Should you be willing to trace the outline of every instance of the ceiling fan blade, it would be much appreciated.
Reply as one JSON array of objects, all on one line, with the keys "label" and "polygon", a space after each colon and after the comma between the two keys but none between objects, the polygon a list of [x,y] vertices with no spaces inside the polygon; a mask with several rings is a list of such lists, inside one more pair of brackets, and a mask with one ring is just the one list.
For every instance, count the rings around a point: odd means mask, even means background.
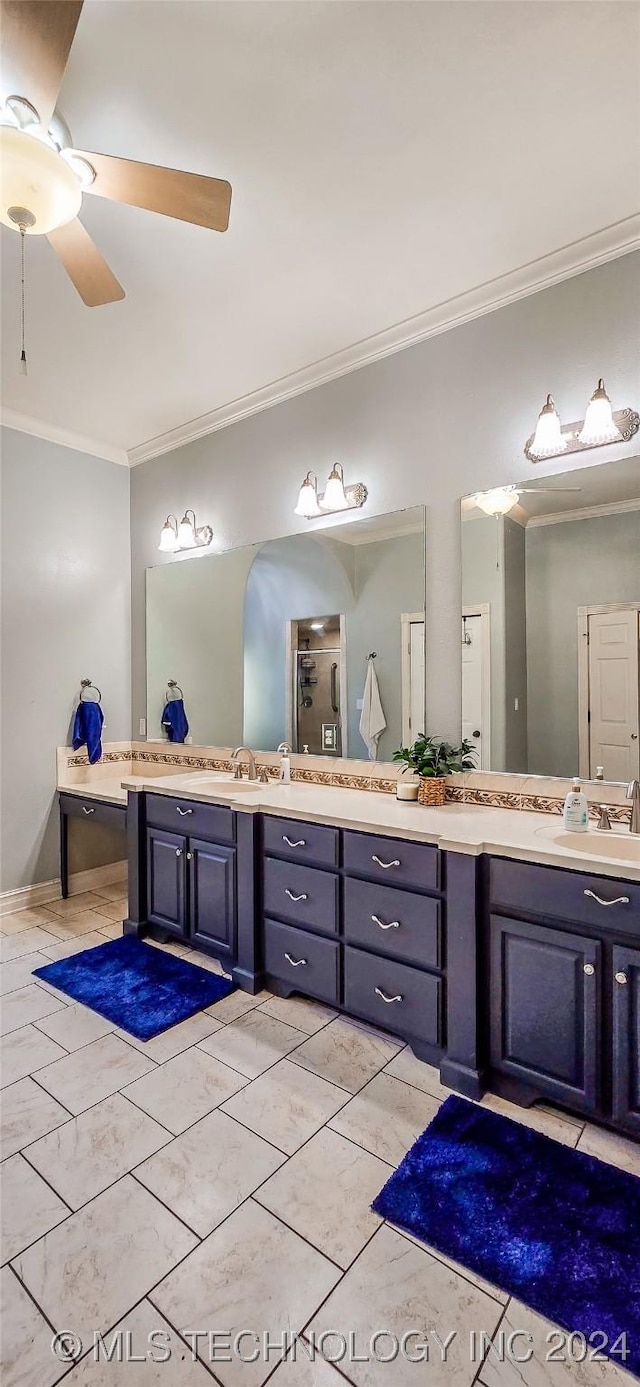
[{"label": "ceiling fan blade", "polygon": [[67,272],[72,282],[86,305],[92,307],[118,301],[125,297],[124,291],[81,222],[77,219],[49,233],[47,238]]},{"label": "ceiling fan blade", "polygon": [[228,181],[106,155],[87,153],[77,150],[78,155],[90,163],[96,173],[96,180],[85,190],[90,193],[222,232],[228,227],[232,188]]},{"label": "ceiling fan blade", "polygon": [[557,488],[546,488],[532,487],[530,488],[522,487],[515,488],[522,494],[560,494],[560,495],[580,492],[583,489],[579,487]]},{"label": "ceiling fan blade", "polygon": [[3,101],[12,94],[27,98],[37,109],[41,122],[46,127],[54,110],[84,0],[2,0],[0,15],[1,27],[1,94]]}]

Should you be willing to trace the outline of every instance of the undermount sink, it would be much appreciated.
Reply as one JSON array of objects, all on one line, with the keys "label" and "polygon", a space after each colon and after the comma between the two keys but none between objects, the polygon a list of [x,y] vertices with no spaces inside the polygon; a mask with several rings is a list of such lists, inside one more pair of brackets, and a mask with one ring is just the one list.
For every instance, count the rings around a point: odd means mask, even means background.
[{"label": "undermount sink", "polygon": [[544,837],[569,850],[592,857],[605,857],[620,860],[629,860],[640,863],[640,836],[628,832],[618,833],[611,831],[588,830],[587,833],[575,833],[556,826],[547,825],[536,830],[536,836]]},{"label": "undermount sink", "polygon": [[191,785],[195,788],[200,787],[214,788],[235,793],[250,792],[256,792],[260,786],[258,781],[238,780],[231,774],[222,772],[211,774],[207,772],[202,772],[182,777],[185,784]]}]

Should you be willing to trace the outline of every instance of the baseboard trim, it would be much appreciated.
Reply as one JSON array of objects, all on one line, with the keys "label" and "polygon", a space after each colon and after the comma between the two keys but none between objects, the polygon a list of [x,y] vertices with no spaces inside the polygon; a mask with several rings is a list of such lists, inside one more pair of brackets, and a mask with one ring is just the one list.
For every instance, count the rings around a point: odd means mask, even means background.
[{"label": "baseboard trim", "polygon": [[[0,917],[15,913],[26,908],[34,908],[60,897],[61,889],[60,878],[0,893]],[[127,860],[121,860],[117,862],[71,874],[69,881],[69,895],[76,895],[121,881],[125,882],[127,875]]]}]

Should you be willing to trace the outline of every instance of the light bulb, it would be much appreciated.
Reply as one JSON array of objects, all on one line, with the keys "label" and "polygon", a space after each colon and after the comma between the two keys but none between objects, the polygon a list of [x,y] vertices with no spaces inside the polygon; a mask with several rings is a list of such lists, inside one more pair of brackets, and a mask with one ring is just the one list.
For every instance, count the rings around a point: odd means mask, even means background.
[{"label": "light bulb", "polygon": [[320,515],[321,511],[318,503],[317,490],[317,483],[314,474],[309,471],[301,486],[297,504],[294,510],[294,514],[309,519]]},{"label": "light bulb", "polygon": [[336,511],[350,508],[345,492],[341,464],[336,464],[330,474],[322,499],[322,509],[326,511]]},{"label": "light bulb", "polygon": [[584,423],[578,437],[578,441],[585,445],[595,445],[621,441],[622,436],[613,419],[613,414],[610,400],[605,390],[603,380],[601,377],[587,407]]},{"label": "light bulb", "polygon": [[178,545],[182,548],[187,548],[192,547],[196,544],[195,523],[195,513],[189,509],[184,515],[178,527],[177,538]]},{"label": "light bulb", "polygon": [[170,515],[162,527],[158,549],[162,552],[170,553],[175,552],[178,543],[176,526],[177,522]]},{"label": "light bulb", "polygon": [[530,448],[531,455],[540,458],[557,454],[565,450],[567,446],[567,439],[562,435],[560,419],[555,408],[552,396],[549,394],[538,419],[534,438]]},{"label": "light bulb", "polygon": [[476,505],[487,515],[497,517],[507,514],[517,503],[519,499],[519,493],[515,488],[504,487],[477,494],[473,498]]}]

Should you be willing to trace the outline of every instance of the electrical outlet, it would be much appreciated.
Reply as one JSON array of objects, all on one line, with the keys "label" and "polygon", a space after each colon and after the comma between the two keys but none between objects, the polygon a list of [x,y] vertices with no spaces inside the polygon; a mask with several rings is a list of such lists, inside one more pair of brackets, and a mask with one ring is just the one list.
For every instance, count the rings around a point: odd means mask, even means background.
[{"label": "electrical outlet", "polygon": [[364,702],[362,698],[358,698],[360,699],[356,699],[356,710],[358,711],[362,711],[363,707],[363,702]]},{"label": "electrical outlet", "polygon": [[515,696],[514,701],[514,709],[516,712],[519,711],[519,698]]},{"label": "electrical outlet", "polygon": [[143,717],[139,719],[139,733],[142,737],[146,735],[146,718]]}]

